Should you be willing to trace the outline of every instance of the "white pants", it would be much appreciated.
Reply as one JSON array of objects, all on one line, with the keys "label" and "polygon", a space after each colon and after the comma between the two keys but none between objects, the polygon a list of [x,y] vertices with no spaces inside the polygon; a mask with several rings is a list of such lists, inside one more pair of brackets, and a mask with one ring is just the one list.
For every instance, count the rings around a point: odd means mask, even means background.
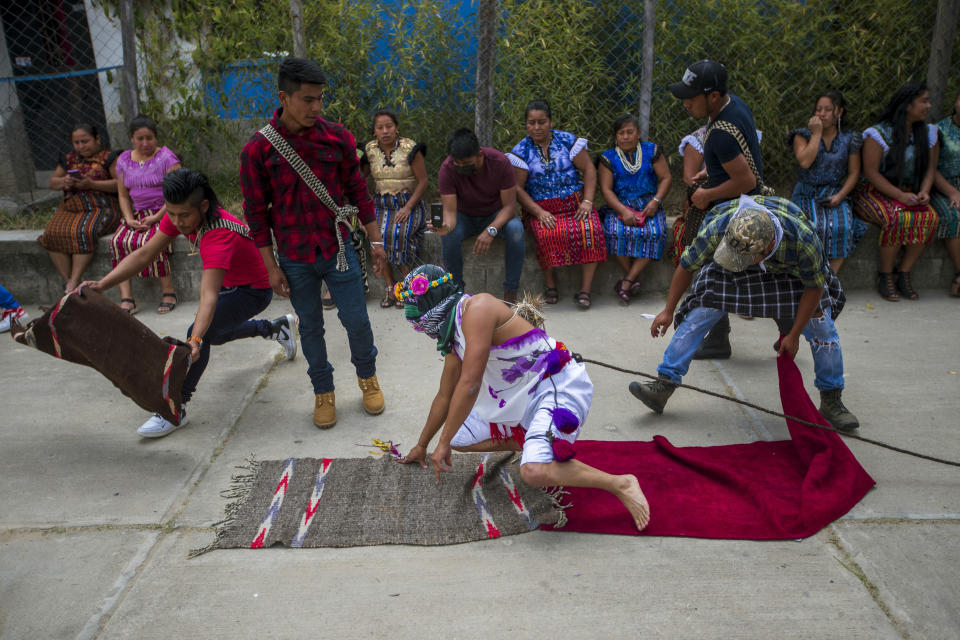
[{"label": "white pants", "polygon": [[[561,371],[540,383],[533,394],[528,397],[529,405],[520,426],[524,431],[524,438],[521,465],[528,463],[549,463],[555,460],[552,445],[553,438],[561,438],[572,443],[577,439],[589,411],[594,389],[583,364],[571,360]],[[474,409],[468,416],[451,441],[451,446],[455,448],[471,446],[491,439],[505,440],[511,437],[511,426],[487,422]],[[553,425],[552,409],[562,407],[574,413],[579,419],[579,426],[570,433],[561,433]]]}]

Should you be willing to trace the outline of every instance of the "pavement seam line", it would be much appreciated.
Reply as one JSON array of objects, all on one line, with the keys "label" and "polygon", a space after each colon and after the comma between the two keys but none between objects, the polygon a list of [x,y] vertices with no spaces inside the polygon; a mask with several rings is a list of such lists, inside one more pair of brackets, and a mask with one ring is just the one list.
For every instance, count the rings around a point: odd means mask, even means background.
[{"label": "pavement seam line", "polygon": [[199,465],[189,481],[189,487],[179,505],[174,509],[173,507],[164,514],[163,524],[170,530],[180,529],[175,524],[182,514],[196,490],[216,461],[223,452],[236,430],[240,420],[254,398],[266,387],[271,375],[279,363],[285,360],[281,354],[277,354],[258,378],[251,391],[246,394],[237,405],[238,409],[233,415],[230,425],[221,430],[220,443],[213,450],[208,460]]},{"label": "pavement seam line", "polygon": [[889,605],[883,600],[878,586],[868,577],[863,569],[856,561],[853,556],[843,544],[833,524],[830,524],[827,542],[836,549],[840,557],[834,556],[839,564],[859,580],[877,606],[890,622],[896,632],[905,640],[910,640],[911,637],[904,622],[894,615]]},{"label": "pavement seam line", "polygon": [[860,516],[856,515],[847,514],[838,519],[841,521],[862,524],[923,524],[927,523],[944,524],[960,524],[960,515],[956,514],[898,514],[881,516],[881,515]]},{"label": "pavement seam line", "polygon": [[102,629],[104,624],[109,620],[116,607],[126,593],[130,584],[148,560],[157,544],[164,536],[163,531],[158,531],[153,540],[145,543],[129,561],[113,585],[113,592],[107,595],[102,599],[97,612],[92,615],[84,626],[76,636],[77,640],[87,640],[96,637]]},{"label": "pavement seam line", "polygon": [[[748,430],[741,427],[742,430],[760,440],[767,441],[772,441],[773,437],[760,418],[756,411],[743,405],[738,405],[751,421],[754,428],[752,433]],[[716,368],[722,379],[723,384],[728,390],[728,392],[739,400],[746,401],[746,399],[737,386],[720,361],[715,360],[708,361]]]},{"label": "pavement seam line", "polygon": [[[108,531],[157,531],[168,533],[174,531],[162,524],[92,524],[90,525],[53,526],[18,527],[0,530],[0,544],[26,537],[40,535],[44,536],[78,534]],[[181,526],[176,528],[177,531],[192,532],[204,532],[209,531],[209,527],[195,526]]]},{"label": "pavement seam line", "polygon": [[22,536],[37,535],[65,535],[73,533],[80,533],[106,531],[144,531],[163,530],[163,526],[159,524],[92,524],[88,525],[79,525],[61,526],[57,525],[43,526],[44,525],[16,527],[0,530],[0,543],[16,539]]},{"label": "pavement seam line", "polygon": [[[258,378],[251,391],[242,398],[229,426],[221,430],[221,441],[207,461],[199,465],[188,483],[190,487],[180,505],[171,517],[162,519],[159,534],[153,542],[142,554],[138,553],[137,558],[143,557],[132,572],[125,570],[120,579],[122,586],[116,594],[107,598],[99,614],[89,621],[81,633],[86,632],[96,618],[97,625],[92,635],[77,636],[85,638],[94,638],[105,628],[121,605],[126,596],[134,586],[137,577],[150,562],[155,552],[166,538],[174,532],[193,530],[193,527],[178,528],[174,523],[188,503],[194,491],[225,447],[236,428],[237,424],[252,400],[266,385],[266,381],[281,359],[275,357]],[[210,528],[200,528],[202,532]]]}]

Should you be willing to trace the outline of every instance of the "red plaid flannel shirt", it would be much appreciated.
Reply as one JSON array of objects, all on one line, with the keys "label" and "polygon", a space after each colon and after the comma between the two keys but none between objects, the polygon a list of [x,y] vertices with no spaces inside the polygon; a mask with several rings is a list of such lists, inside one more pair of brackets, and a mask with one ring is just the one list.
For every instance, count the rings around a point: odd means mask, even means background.
[{"label": "red plaid flannel shirt", "polygon": [[[325,260],[336,255],[338,245],[334,230],[335,214],[324,206],[304,181],[263,135],[258,132],[251,137],[241,152],[240,184],[244,200],[245,215],[257,247],[271,246],[271,229],[277,242],[278,252],[290,259],[303,262],[315,262],[317,248]],[[290,133],[280,122],[282,107],[274,113],[271,124],[304,160],[326,187],[334,201],[341,205],[346,200],[358,207],[361,225],[375,220],[374,206],[367,189],[367,184],[360,171],[354,135],[340,125],[318,117],[315,126],[299,134]],[[343,232],[350,232],[345,226]]]}]

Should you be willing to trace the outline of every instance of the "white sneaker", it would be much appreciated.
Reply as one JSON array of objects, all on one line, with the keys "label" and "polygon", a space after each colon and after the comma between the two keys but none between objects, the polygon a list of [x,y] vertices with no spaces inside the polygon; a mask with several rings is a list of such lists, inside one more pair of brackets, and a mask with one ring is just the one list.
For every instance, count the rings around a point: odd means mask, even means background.
[{"label": "white sneaker", "polygon": [[22,307],[17,307],[13,309],[3,309],[0,315],[0,333],[9,331],[13,320],[16,320],[19,324],[24,325],[30,317]]},{"label": "white sneaker", "polygon": [[285,356],[285,360],[289,361],[295,359],[297,352],[297,328],[298,322],[296,317],[291,314],[287,314],[271,321],[271,336],[267,339],[274,339],[284,348]]},{"label": "white sneaker", "polygon": [[188,420],[185,403],[181,408],[181,419],[179,425],[175,425],[161,416],[160,414],[156,413],[143,424],[137,431],[140,436],[146,438],[160,438],[188,424]]}]

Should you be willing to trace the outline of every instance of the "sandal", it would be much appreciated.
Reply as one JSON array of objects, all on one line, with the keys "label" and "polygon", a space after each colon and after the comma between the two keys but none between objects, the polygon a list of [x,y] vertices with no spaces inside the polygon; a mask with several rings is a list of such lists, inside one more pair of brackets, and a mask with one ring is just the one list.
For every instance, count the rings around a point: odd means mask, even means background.
[{"label": "sandal", "polygon": [[897,287],[902,294],[908,299],[914,301],[919,299],[919,295],[915,289],[912,286],[910,279],[910,272],[899,271],[897,279]]},{"label": "sandal", "polygon": [[[131,298],[121,298],[120,302],[121,302],[120,306],[122,310],[126,311],[129,315],[133,315],[137,313],[138,309],[135,299]],[[132,305],[131,307],[124,307],[123,304],[128,303]]]},{"label": "sandal", "polygon": [[395,289],[391,286],[386,286],[384,291],[384,295],[380,303],[380,307],[384,309],[393,307],[395,305],[396,301],[393,291]]},{"label": "sandal", "polygon": [[878,292],[886,301],[897,301],[900,299],[896,289],[896,282],[892,273],[879,272],[876,280],[876,284]]},{"label": "sandal", "polygon": [[[177,295],[174,293],[163,293],[161,303],[158,304],[157,313],[160,314],[165,314],[169,313],[175,309],[177,305]],[[173,298],[174,302],[169,302],[163,301],[163,298]]]},{"label": "sandal", "polygon": [[585,310],[589,309],[591,305],[591,293],[588,291],[580,291],[575,294],[574,298],[575,302],[580,309]]},{"label": "sandal", "polygon": [[954,274],[954,278],[950,285],[949,293],[951,297],[960,297],[960,270]]},{"label": "sandal", "polygon": [[638,279],[633,282],[629,289],[629,293],[631,297],[636,297],[640,295],[641,291],[641,283],[638,276]]},{"label": "sandal", "polygon": [[544,302],[551,305],[559,303],[559,290],[555,287],[546,287],[544,291]]},{"label": "sandal", "polygon": [[[616,282],[614,287],[614,291],[620,300],[621,304],[625,305],[629,305],[631,296],[630,291],[635,283],[632,281],[624,278]],[[624,286],[624,283],[630,283],[630,286]]]}]

